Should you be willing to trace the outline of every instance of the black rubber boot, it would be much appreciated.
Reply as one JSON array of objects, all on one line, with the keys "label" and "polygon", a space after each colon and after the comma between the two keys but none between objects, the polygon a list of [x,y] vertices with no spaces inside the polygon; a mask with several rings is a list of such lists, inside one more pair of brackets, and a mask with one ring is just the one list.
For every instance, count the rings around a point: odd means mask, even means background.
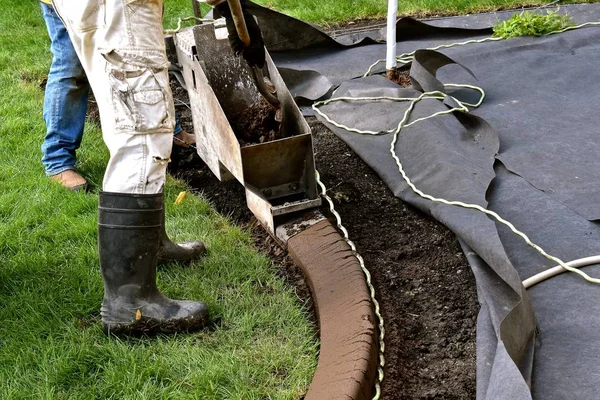
[{"label": "black rubber boot", "polygon": [[161,194],[163,204],[162,208],[161,223],[162,223],[160,245],[158,255],[158,264],[162,264],[173,261],[185,263],[194,261],[206,254],[206,248],[203,242],[199,241],[195,241],[185,242],[177,244],[171,241],[168,236],[165,229],[165,217],[164,194]]},{"label": "black rubber boot", "polygon": [[103,329],[108,333],[136,335],[140,334],[169,333],[195,330],[201,328],[207,323],[209,314],[206,305],[200,302],[171,300],[160,293],[156,285],[156,273],[157,257],[162,230],[163,204],[163,194],[148,195],[113,193],[100,193],[99,208],[98,238],[100,263],[104,284],[104,296],[101,311]]}]

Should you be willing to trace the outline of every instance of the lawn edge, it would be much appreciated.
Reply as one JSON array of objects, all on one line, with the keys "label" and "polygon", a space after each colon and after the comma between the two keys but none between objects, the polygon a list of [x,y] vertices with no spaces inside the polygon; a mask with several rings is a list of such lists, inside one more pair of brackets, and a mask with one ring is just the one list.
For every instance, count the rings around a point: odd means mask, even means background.
[{"label": "lawn edge", "polygon": [[304,400],[341,399],[366,400],[372,399],[378,364],[378,332],[372,300],[368,290],[365,276],[357,259],[344,239],[329,221],[325,220],[288,239],[288,252],[307,278],[312,294],[319,326],[321,343],[319,360],[312,382]]}]

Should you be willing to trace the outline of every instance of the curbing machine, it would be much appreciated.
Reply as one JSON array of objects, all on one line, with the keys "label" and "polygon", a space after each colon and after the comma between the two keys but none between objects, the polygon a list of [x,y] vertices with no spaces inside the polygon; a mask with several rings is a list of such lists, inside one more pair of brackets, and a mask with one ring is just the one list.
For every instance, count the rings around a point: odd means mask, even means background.
[{"label": "curbing machine", "polygon": [[265,71],[280,103],[277,118],[280,124],[281,139],[262,143],[241,146],[233,130],[231,121],[248,108],[262,99],[247,64],[233,53],[229,45],[224,19],[179,31],[173,38],[178,63],[182,68],[184,80],[189,95],[197,144],[197,152],[220,181],[236,179],[245,187],[248,207],[274,238],[278,226],[297,219],[308,211],[318,208],[321,202],[317,189],[311,130],[267,52]]}]

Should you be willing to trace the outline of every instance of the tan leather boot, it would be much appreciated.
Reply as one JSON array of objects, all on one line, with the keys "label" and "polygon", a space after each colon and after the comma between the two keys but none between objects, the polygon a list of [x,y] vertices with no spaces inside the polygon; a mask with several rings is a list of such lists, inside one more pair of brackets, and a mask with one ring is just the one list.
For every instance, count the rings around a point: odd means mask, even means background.
[{"label": "tan leather boot", "polygon": [[57,182],[62,185],[66,189],[74,191],[78,191],[85,190],[87,186],[87,182],[79,173],[74,170],[67,170],[58,174],[50,176],[50,180]]}]

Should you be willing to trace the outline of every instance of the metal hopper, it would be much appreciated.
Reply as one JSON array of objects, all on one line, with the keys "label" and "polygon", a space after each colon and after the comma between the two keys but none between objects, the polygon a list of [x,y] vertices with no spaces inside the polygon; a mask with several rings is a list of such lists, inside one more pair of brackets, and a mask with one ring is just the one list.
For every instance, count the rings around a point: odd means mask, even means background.
[{"label": "metal hopper", "polygon": [[232,128],[230,121],[253,104],[262,99],[244,62],[231,51],[227,38],[227,30],[223,23],[218,22],[200,25],[178,32],[174,38],[178,62],[182,66],[184,79],[189,94],[197,143],[198,154],[221,181],[235,178],[245,187],[248,207],[269,232],[274,235],[276,227],[292,218],[297,217],[299,213],[320,206],[320,199],[317,192],[311,131],[269,55],[267,54],[265,73],[270,78],[281,104],[281,131],[285,138],[260,144],[240,146]]}]

